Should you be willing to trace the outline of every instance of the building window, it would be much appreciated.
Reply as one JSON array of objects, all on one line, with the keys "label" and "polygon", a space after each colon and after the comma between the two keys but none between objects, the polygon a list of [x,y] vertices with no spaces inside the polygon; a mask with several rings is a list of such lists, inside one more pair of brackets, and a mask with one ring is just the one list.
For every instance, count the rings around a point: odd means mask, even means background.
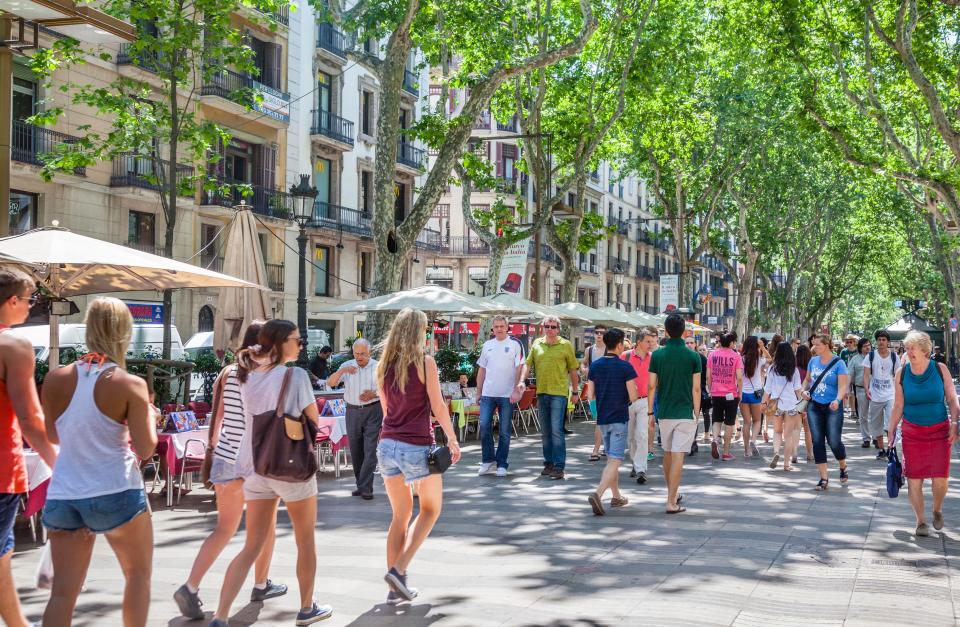
[{"label": "building window", "polygon": [[128,221],[128,243],[139,247],[143,250],[150,249],[149,252],[155,252],[152,250],[155,245],[155,214],[135,211],[130,211]]},{"label": "building window", "polygon": [[37,205],[38,195],[12,190],[9,195],[9,233],[13,235],[21,233],[37,227]]},{"label": "building window", "polygon": [[209,305],[205,305],[199,310],[198,319],[198,323],[197,332],[209,332],[214,331],[214,314],[212,309]]},{"label": "building window", "polygon": [[314,266],[315,290],[315,295],[320,296],[329,296],[329,273],[331,248],[326,246],[318,246],[315,247],[315,252],[313,262]]},{"label": "building window", "polygon": [[484,294],[485,287],[488,281],[488,267],[468,267],[468,293],[479,296]]},{"label": "building window", "polygon": [[361,131],[364,135],[372,136],[374,123],[373,116],[373,93],[365,90],[361,92]]},{"label": "building window", "polygon": [[608,307],[613,302],[613,298],[612,283],[608,282],[606,284],[606,303]]},{"label": "building window", "polygon": [[437,285],[449,289],[453,289],[453,269],[450,267],[435,267],[428,267],[426,271],[426,280],[427,284]]},{"label": "building window", "polygon": [[597,292],[592,290],[590,293],[590,301],[589,306],[596,308],[598,304],[597,301],[597,296],[598,298]]},{"label": "building window", "polygon": [[372,253],[368,252],[360,252],[360,266],[359,270],[360,284],[360,289],[361,293],[368,293],[371,287],[373,266]]},{"label": "building window", "polygon": [[373,209],[373,174],[369,171],[360,171],[360,208],[362,213],[368,216],[372,215]]},{"label": "building window", "polygon": [[408,185],[403,183],[395,183],[395,218],[396,224],[401,224],[405,219],[408,213],[407,194]]},{"label": "building window", "polygon": [[562,297],[563,287],[560,283],[555,283],[554,285],[553,304],[558,305],[562,303]]},{"label": "building window", "polygon": [[218,245],[216,241],[217,231],[217,226],[210,224],[201,224],[201,264],[203,267],[217,271],[222,269],[216,262],[219,256]]}]

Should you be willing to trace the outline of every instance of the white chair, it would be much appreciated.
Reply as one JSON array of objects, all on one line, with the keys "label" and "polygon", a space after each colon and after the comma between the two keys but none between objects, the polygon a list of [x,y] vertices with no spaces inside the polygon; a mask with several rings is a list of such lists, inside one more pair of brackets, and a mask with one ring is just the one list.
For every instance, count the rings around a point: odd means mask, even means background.
[{"label": "white chair", "polygon": [[176,485],[177,495],[178,506],[182,495],[182,487],[184,478],[187,472],[192,484],[192,473],[202,470],[207,444],[206,442],[198,439],[188,439],[184,446],[184,455],[181,461],[181,466],[179,475],[179,479]]}]

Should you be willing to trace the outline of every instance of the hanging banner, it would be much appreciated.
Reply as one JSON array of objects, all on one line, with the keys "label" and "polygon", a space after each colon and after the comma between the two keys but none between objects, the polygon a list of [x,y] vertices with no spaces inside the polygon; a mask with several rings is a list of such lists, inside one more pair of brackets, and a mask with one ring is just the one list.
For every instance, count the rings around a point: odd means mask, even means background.
[{"label": "hanging banner", "polygon": [[679,307],[679,275],[675,274],[661,274],[659,282],[660,292],[659,300],[661,312],[671,312]]},{"label": "hanging banner", "polygon": [[526,275],[529,249],[531,245],[531,239],[527,238],[508,247],[504,254],[496,287],[497,291],[507,292],[515,294],[524,294],[523,290],[526,283]]}]

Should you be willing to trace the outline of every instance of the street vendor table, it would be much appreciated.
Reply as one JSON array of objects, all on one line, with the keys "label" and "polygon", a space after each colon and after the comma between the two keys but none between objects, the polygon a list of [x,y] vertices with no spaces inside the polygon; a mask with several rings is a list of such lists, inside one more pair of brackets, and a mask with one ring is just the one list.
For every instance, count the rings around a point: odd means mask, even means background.
[{"label": "street vendor table", "polygon": [[157,436],[158,440],[156,451],[159,456],[165,459],[167,470],[166,491],[167,507],[173,506],[173,483],[170,479],[179,473],[186,451],[187,441],[192,440],[197,440],[203,443],[205,449],[209,439],[208,434],[209,426],[203,426],[196,430],[181,432],[158,432]]}]

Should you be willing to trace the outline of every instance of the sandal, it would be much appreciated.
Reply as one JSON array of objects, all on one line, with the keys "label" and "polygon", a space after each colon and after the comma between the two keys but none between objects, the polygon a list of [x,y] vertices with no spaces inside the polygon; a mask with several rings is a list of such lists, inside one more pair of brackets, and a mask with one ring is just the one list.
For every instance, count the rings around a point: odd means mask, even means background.
[{"label": "sandal", "polygon": [[840,479],[841,483],[846,483],[849,479],[849,475],[846,468],[842,468],[844,469],[840,469]]},{"label": "sandal", "polygon": [[821,478],[815,488],[816,491],[828,491],[828,484],[829,480]]},{"label": "sandal", "polygon": [[786,472],[789,472],[797,470],[796,468],[795,468],[791,465],[787,465],[782,469]]},{"label": "sandal", "polygon": [[595,462],[600,460],[600,455],[598,454],[591,454],[589,458],[590,463],[591,462]]},{"label": "sandal", "polygon": [[620,507],[627,506],[628,502],[627,498],[623,497],[612,497],[610,503],[611,507]]}]

